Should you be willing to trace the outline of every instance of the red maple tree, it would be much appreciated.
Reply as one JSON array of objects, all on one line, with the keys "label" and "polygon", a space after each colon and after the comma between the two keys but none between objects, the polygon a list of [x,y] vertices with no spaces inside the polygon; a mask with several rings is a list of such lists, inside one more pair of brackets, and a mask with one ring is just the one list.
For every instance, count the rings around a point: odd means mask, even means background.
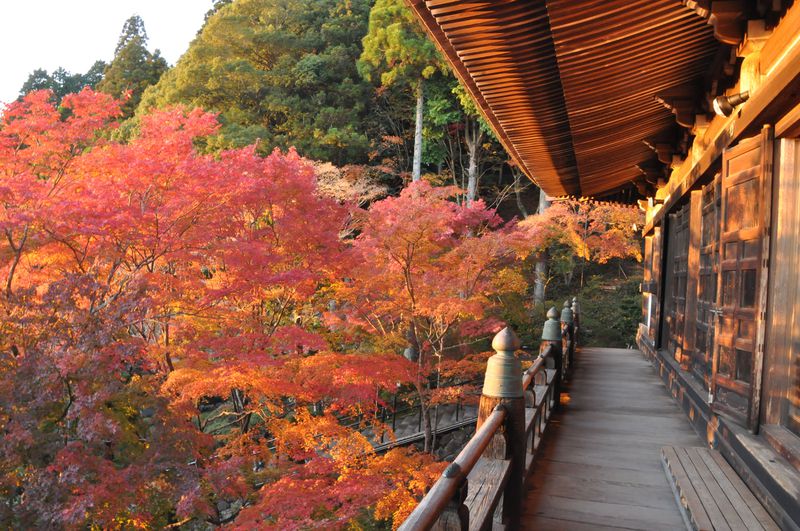
[{"label": "red maple tree", "polygon": [[613,203],[573,199],[557,200],[541,214],[530,216],[520,223],[523,229],[529,231],[531,245],[536,252],[550,251],[552,257],[566,262],[565,268],[571,273],[574,268],[573,258],[578,258],[580,265],[580,281],[583,286],[583,274],[586,263],[593,262],[602,264],[614,259],[634,259],[641,262],[642,257],[641,240],[635,231],[634,226],[642,223],[642,213],[635,207]]},{"label": "red maple tree", "polygon": [[341,233],[350,219],[350,206],[317,194],[314,167],[292,151],[260,158],[253,147],[212,155],[197,151],[197,139],[216,133],[216,117],[198,110],[176,108],[141,117],[137,134],[127,143],[111,139],[120,103],[86,89],[54,107],[47,92],[33,93],[6,108],[0,123],[0,267],[5,283],[0,300],[0,434],[0,522],[15,528],[164,527],[199,517],[212,523],[289,528],[311,525],[341,526],[370,506],[379,517],[402,518],[441,468],[428,457],[401,449],[379,456],[359,430],[342,426],[335,415],[345,412],[371,413],[380,390],[413,373],[413,366],[398,355],[339,353],[326,342],[320,311],[320,289],[345,275],[353,260]]}]

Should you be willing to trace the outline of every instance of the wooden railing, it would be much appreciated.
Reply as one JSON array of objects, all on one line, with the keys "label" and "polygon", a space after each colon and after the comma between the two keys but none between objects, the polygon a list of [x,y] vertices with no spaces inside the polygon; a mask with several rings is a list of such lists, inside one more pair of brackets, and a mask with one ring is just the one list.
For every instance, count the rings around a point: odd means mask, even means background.
[{"label": "wooden railing", "polygon": [[551,308],[543,330],[540,354],[526,371],[522,371],[520,361],[514,354],[521,344],[511,328],[506,328],[496,335],[491,346],[498,352],[489,359],[479,409],[476,432],[399,529],[404,531],[417,530],[451,530],[484,529],[504,526],[510,529],[518,528],[524,496],[525,480],[531,472],[536,454],[552,413],[559,405],[562,382],[573,366],[579,326],[578,303],[574,298],[572,305],[566,303],[559,323],[557,309]]}]

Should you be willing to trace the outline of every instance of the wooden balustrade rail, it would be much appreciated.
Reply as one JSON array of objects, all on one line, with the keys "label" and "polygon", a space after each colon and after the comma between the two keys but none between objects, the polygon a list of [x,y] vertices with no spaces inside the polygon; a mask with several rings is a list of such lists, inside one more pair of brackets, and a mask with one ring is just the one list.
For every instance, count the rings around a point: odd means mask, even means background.
[{"label": "wooden balustrade rail", "polygon": [[[403,531],[418,530],[467,530],[506,526],[513,529],[517,525],[524,493],[524,479],[528,476],[552,411],[558,407],[561,381],[574,362],[578,326],[577,303],[573,302],[574,321],[555,322],[554,307],[548,314],[541,354],[522,375],[517,361],[516,373],[521,379],[521,392],[505,382],[497,384],[503,393],[486,395],[487,383],[482,394],[477,428],[475,434],[399,529]],[[495,368],[491,376],[500,379],[511,377],[514,365],[509,354],[519,347],[519,342],[511,330],[507,329],[497,335],[492,345],[498,352],[505,373]],[[487,368],[487,381],[491,374]]]},{"label": "wooden balustrade rail", "polygon": [[472,471],[507,416],[506,410],[499,406],[491,414],[437,481],[417,508],[402,525],[399,529],[430,529],[436,523],[440,516],[465,482],[468,474]]}]

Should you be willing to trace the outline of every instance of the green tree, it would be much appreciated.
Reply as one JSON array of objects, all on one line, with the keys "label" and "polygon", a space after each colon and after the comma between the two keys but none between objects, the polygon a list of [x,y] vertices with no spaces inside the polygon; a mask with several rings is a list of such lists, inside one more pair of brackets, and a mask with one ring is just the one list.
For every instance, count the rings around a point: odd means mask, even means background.
[{"label": "green tree", "polygon": [[106,63],[102,61],[96,61],[85,74],[78,73],[74,74],[59,66],[51,75],[44,69],[37,69],[32,72],[20,90],[20,98],[33,91],[46,89],[51,90],[57,104],[67,94],[78,92],[85,87],[95,88],[102,79]]},{"label": "green tree", "polygon": [[462,199],[470,206],[478,197],[479,184],[482,176],[489,166],[487,162],[492,154],[499,153],[501,149],[488,126],[480,116],[476,107],[463,88],[453,76],[436,76],[428,81],[428,93],[425,116],[427,125],[422,132],[426,142],[426,150],[425,157],[428,161],[446,165],[453,184],[466,191]]},{"label": "green tree", "polygon": [[412,88],[416,97],[414,148],[412,180],[417,182],[421,175],[424,100],[424,80],[431,78],[434,74],[447,70],[443,60],[433,44],[427,37],[413,15],[402,0],[377,0],[370,12],[368,33],[363,40],[363,52],[358,62],[359,71],[367,81],[378,82],[385,87],[399,86],[404,89]]},{"label": "green tree", "polygon": [[361,51],[360,38],[366,33],[370,0],[320,0],[312,2],[297,0],[241,0],[228,4],[220,3],[186,53],[158,84],[146,92],[140,111],[182,102],[219,113],[223,128],[210,147],[223,148],[242,146],[258,140],[263,151],[294,146],[305,156],[338,164],[366,162],[369,150],[370,94],[368,84],[361,79],[355,66]]},{"label": "green tree", "polygon": [[204,17],[204,24],[216,13],[223,7],[232,3],[234,0],[214,0],[212,6],[206,13]]},{"label": "green tree", "polygon": [[138,105],[145,89],[159,80],[169,66],[158,50],[151,53],[146,46],[148,39],[143,20],[137,15],[133,15],[125,22],[115,50],[115,57],[105,70],[103,80],[97,84],[97,89],[117,97],[129,91],[130,96],[123,107],[124,116],[131,116]]}]

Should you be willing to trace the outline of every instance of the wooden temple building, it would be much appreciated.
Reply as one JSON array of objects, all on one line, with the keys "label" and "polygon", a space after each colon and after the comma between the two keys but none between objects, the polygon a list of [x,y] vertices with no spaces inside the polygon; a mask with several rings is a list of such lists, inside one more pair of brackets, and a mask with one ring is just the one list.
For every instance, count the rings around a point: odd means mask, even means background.
[{"label": "wooden temple building", "polygon": [[[800,72],[800,3],[782,0],[407,0],[516,164],[550,196],[574,196],[637,203],[646,211],[642,320],[637,334],[639,351],[631,351],[653,375],[670,404],[656,403],[650,413],[613,434],[619,416],[595,414],[574,422],[589,441],[596,430],[598,443],[588,445],[566,431],[573,412],[566,406],[551,447],[573,447],[561,457],[547,448],[541,467],[575,465],[572,478],[537,468],[521,496],[501,465],[471,460],[477,449],[514,461],[515,405],[522,391],[533,410],[526,412],[526,423],[542,423],[535,378],[525,373],[525,389],[495,399],[508,404],[483,416],[470,455],[453,463],[439,483],[404,527],[573,529],[614,528],[669,529],[674,524],[655,500],[661,484],[612,461],[649,461],[648,443],[669,443],[653,450],[676,482],[670,503],[684,506],[684,523],[699,529],[797,529],[800,525]],[[624,379],[621,352],[586,351],[577,355],[577,375],[567,388],[573,403],[589,407],[605,399],[598,390],[623,385],[609,403],[626,412],[657,394],[653,387],[633,381],[604,381],[590,372],[605,367],[609,378]],[[475,500],[475,484],[503,483],[502,499]],[[641,485],[630,494],[620,494],[622,481],[609,481],[616,469],[628,471],[627,482]],[[567,459],[605,447],[610,448],[593,463]],[[578,501],[588,485],[597,486],[591,507],[581,509]],[[640,504],[643,512],[627,515],[607,508],[612,501],[617,508]],[[631,439],[637,424],[649,426],[639,447]],[[483,438],[504,435],[505,452]],[[499,355],[515,345],[508,338],[500,341]],[[531,455],[539,443],[535,433],[527,446]],[[441,490],[449,498],[444,505],[434,499]],[[561,485],[562,492],[546,493],[547,485]],[[539,383],[545,395],[550,392],[546,378]],[[667,410],[669,406],[682,416],[679,423]],[[542,517],[534,527],[525,519]],[[582,400],[579,393],[596,393]]]}]

